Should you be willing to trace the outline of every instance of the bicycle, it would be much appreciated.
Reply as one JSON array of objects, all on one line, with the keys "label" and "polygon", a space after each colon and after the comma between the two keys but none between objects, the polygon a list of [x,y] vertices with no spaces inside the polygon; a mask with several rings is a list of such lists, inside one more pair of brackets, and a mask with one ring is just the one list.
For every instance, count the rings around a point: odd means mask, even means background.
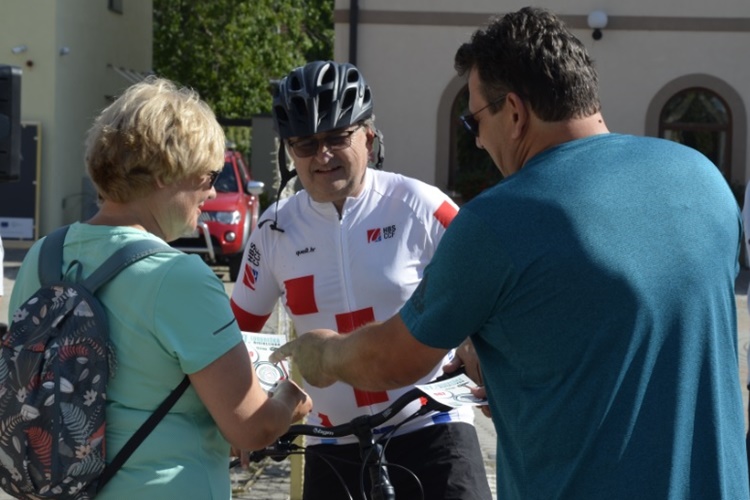
[{"label": "bicycle", "polygon": [[[312,451],[294,442],[299,436],[333,437],[354,436],[358,439],[361,461],[360,498],[367,500],[396,500],[396,492],[390,481],[388,467],[397,467],[409,471],[400,465],[386,463],[384,456],[384,451],[393,432],[400,426],[414,418],[435,411],[450,411],[453,407],[439,402],[421,389],[413,388],[399,397],[388,407],[376,414],[359,416],[347,423],[329,427],[302,424],[292,425],[287,432],[273,444],[261,450],[251,452],[249,458],[250,462],[259,462],[267,457],[280,462],[292,454],[304,454]],[[373,430],[386,422],[415,400],[421,400],[422,404],[419,409],[387,433],[376,439]],[[351,493],[333,465],[321,455],[317,455],[325,460],[338,477],[349,498],[353,500]],[[463,369],[440,377],[433,382],[452,380],[463,374]],[[364,472],[366,468],[369,473],[371,488],[369,498],[365,493]],[[454,400],[469,403],[466,398],[454,398]],[[412,473],[415,481],[419,482],[418,478]],[[239,459],[232,463],[237,464]]]}]

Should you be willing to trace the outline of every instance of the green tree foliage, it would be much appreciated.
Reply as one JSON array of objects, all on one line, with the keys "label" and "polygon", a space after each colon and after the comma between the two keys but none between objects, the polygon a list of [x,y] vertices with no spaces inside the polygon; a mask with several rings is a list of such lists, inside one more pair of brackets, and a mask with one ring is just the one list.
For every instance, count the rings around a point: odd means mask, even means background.
[{"label": "green tree foliage", "polygon": [[156,73],[197,90],[212,107],[218,116],[226,118],[243,118],[271,111],[270,82],[281,77],[293,68],[313,59],[330,59],[333,52],[333,0],[153,0],[154,29],[154,68]]}]

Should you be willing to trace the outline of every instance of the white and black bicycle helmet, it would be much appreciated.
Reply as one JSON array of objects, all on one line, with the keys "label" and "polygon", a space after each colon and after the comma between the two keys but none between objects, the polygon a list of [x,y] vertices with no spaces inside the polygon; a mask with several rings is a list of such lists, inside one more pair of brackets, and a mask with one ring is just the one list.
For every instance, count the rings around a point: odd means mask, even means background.
[{"label": "white and black bicycle helmet", "polygon": [[[314,61],[293,70],[274,86],[272,110],[274,128],[282,141],[291,137],[304,137],[331,130],[348,127],[364,121],[373,116],[373,102],[371,90],[358,69],[350,63],[338,63],[334,61]],[[277,201],[286,184],[296,175],[296,170],[287,168],[285,149],[282,144],[278,151],[278,164],[281,175],[281,181],[277,194]],[[381,131],[375,130],[378,143],[375,168],[382,168],[384,157],[384,147]],[[283,232],[275,219],[270,226],[274,229]]]}]

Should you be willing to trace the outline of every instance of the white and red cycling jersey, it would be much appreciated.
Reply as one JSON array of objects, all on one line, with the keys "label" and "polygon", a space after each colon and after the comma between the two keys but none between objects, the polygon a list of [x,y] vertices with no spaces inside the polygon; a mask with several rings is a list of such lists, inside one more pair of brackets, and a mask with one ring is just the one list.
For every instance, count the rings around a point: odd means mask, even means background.
[{"label": "white and red cycling jersey", "polygon": [[[346,199],[340,218],[333,204],[314,202],[304,190],[278,203],[277,224],[283,232],[272,229],[269,222],[251,233],[243,260],[241,276],[234,288],[231,299],[234,311],[242,331],[260,331],[280,297],[299,334],[318,328],[327,328],[346,334],[372,321],[383,321],[395,315],[416,288],[446,228],[457,212],[457,206],[439,189],[417,180],[393,173],[367,169],[364,190],[358,197]],[[305,383],[305,389],[313,399],[314,409],[307,422],[314,425],[330,426],[348,422],[358,415],[380,412],[411,387],[381,392],[367,392],[339,382],[322,390]],[[437,423],[456,421],[473,422],[473,409],[466,407],[446,413],[423,416],[407,423],[396,431],[396,435]],[[412,414],[420,405],[415,401],[375,433],[383,432]],[[330,443],[337,444],[356,442],[353,437],[334,439],[308,438],[308,444]],[[442,374],[441,366],[453,356],[452,352],[418,383],[425,383]],[[260,219],[273,219],[275,210],[272,205]]]}]

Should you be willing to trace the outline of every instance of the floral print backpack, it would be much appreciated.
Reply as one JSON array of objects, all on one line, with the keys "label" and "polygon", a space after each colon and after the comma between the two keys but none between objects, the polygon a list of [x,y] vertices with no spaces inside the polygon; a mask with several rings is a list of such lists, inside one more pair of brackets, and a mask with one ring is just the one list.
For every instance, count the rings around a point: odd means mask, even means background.
[{"label": "floral print backpack", "polygon": [[[39,272],[41,287],[13,313],[10,329],[3,335],[0,347],[0,488],[18,498],[91,499],[137,447],[190,384],[187,376],[136,434],[137,442],[131,439],[110,465],[105,464],[105,414],[107,382],[116,369],[115,354],[110,343],[106,312],[94,294],[120,271],[134,262],[158,252],[176,251],[167,245],[151,240],[143,240],[121,248],[85,280],[67,281],[62,275],[62,249],[68,226],[64,226],[45,237],[39,256]],[[77,277],[82,274],[78,264]]]}]

